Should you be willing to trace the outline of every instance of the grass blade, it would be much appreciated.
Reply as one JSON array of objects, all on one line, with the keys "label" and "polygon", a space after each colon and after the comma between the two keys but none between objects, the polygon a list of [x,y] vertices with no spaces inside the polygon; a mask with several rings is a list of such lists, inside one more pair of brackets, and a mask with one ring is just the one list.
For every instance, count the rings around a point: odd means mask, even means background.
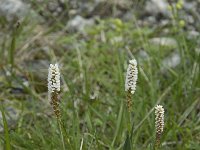
[{"label": "grass blade", "polygon": [[9,63],[11,66],[12,69],[14,65],[14,54],[16,43],[16,31],[14,28],[12,35],[11,45],[9,51]]},{"label": "grass blade", "polygon": [[125,142],[124,145],[123,150],[132,150],[132,145],[131,140],[128,133],[127,132],[127,137]]},{"label": "grass blade", "polygon": [[121,105],[118,117],[117,122],[117,126],[116,131],[114,135],[115,135],[113,140],[112,142],[112,146],[113,148],[116,140],[121,126],[123,114],[123,109],[124,105],[123,107],[123,102],[122,100]]},{"label": "grass blade", "polygon": [[6,141],[5,145],[5,149],[7,150],[11,150],[10,139],[9,137],[8,126],[4,111],[3,105],[1,105],[1,110],[3,121],[4,131],[5,135],[4,133],[5,139],[5,143]]}]

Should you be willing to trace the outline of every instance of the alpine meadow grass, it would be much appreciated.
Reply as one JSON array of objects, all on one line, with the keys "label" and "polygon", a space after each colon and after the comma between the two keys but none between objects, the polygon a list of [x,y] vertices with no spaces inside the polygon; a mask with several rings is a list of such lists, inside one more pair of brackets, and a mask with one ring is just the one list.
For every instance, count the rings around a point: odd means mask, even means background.
[{"label": "alpine meadow grass", "polygon": [[[80,3],[74,1],[69,4],[58,1],[59,7],[54,12],[53,6],[48,8],[49,1],[38,1],[30,0],[30,9],[34,11],[21,20],[17,19],[10,22],[0,15],[0,105],[1,110],[0,119],[0,150],[83,150],[151,150],[155,149],[166,150],[200,150],[200,76],[200,48],[199,44],[200,36],[191,31],[193,27],[191,22],[184,18],[184,5],[181,0],[177,2],[167,1],[168,6],[166,10],[170,14],[170,18],[160,13],[156,17],[148,16],[151,12],[145,13],[144,1],[133,1],[133,5],[123,5],[122,1],[110,5],[111,1],[106,5],[101,1],[99,7],[93,10],[89,6],[90,2]],[[191,16],[197,16],[195,21],[199,22],[197,12],[187,10]],[[74,18],[85,23],[73,24]],[[82,13],[82,11],[89,12],[93,14]],[[78,25],[84,25],[79,30]],[[69,28],[71,20],[73,26]],[[95,12],[102,14],[96,16]],[[76,10],[80,6],[82,10]],[[132,8],[126,10],[126,6]],[[69,7],[73,4],[73,9]]]}]

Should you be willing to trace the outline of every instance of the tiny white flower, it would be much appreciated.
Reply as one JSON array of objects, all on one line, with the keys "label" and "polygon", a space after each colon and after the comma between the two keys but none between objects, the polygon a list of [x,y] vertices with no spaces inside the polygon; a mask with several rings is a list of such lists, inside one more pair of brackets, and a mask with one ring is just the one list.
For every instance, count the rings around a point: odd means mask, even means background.
[{"label": "tiny white flower", "polygon": [[60,73],[59,69],[58,64],[50,64],[49,68],[48,77],[48,88],[49,94],[53,92],[59,92],[60,90]]},{"label": "tiny white flower", "polygon": [[136,88],[136,84],[138,77],[137,61],[134,59],[133,59],[129,61],[129,64],[127,70],[125,85],[125,91],[126,91],[130,90],[132,95],[133,93],[134,95]]}]

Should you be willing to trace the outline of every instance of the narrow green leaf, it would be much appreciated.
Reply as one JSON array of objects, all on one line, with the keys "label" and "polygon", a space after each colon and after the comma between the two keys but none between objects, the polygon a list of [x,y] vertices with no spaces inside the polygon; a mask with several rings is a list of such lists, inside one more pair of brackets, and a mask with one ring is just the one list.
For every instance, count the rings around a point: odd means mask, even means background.
[{"label": "narrow green leaf", "polygon": [[115,131],[114,138],[112,142],[112,148],[114,146],[117,136],[118,136],[122,121],[123,114],[123,110],[124,104],[123,106],[123,102],[122,100],[120,110],[118,116],[117,123],[117,127]]},{"label": "narrow green leaf", "polygon": [[130,139],[129,134],[127,132],[127,137],[125,142],[124,145],[123,150],[132,150],[132,144],[130,143],[132,143]]},{"label": "narrow green leaf", "polygon": [[11,66],[12,69],[14,65],[14,54],[16,43],[16,29],[14,29],[12,35],[11,45],[9,51],[9,63]]},{"label": "narrow green leaf", "polygon": [[5,139],[5,149],[7,150],[11,150],[10,139],[9,137],[8,126],[4,111],[4,109],[1,103],[1,110],[3,121],[4,131],[5,135],[4,133]]}]

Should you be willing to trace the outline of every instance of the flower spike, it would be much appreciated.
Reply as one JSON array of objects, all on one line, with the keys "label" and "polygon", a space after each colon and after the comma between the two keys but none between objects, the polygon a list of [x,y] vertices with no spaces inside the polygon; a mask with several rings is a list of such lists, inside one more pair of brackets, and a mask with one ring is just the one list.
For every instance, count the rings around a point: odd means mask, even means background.
[{"label": "flower spike", "polygon": [[162,105],[157,105],[155,108],[155,120],[156,134],[156,145],[154,146],[158,147],[160,146],[161,134],[163,133],[164,125],[164,109]]},{"label": "flower spike", "polygon": [[130,113],[132,105],[131,96],[132,95],[135,93],[136,88],[136,84],[138,77],[137,61],[134,59],[133,59],[129,61],[129,65],[128,65],[126,77],[125,84],[125,91],[129,92],[127,94],[127,105]]},{"label": "flower spike", "polygon": [[49,68],[48,79],[48,93],[51,105],[52,105],[54,112],[57,118],[60,118],[59,100],[60,84],[60,73],[59,69],[58,64],[50,64]]}]

